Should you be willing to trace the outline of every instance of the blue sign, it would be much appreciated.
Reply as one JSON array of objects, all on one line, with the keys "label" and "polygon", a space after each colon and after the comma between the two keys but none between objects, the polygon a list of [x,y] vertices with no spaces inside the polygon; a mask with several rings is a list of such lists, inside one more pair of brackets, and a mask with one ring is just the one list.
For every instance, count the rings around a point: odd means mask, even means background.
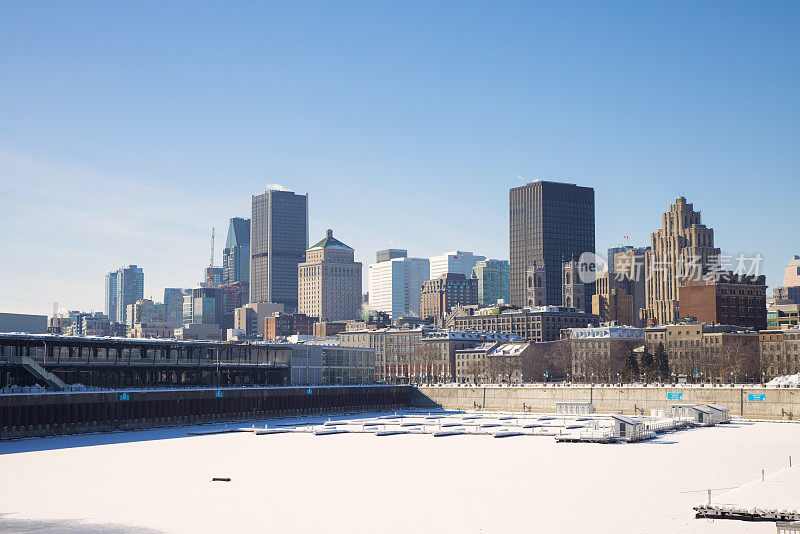
[{"label": "blue sign", "polygon": [[119,394],[119,401],[130,401],[129,394],[124,392]]},{"label": "blue sign", "polygon": [[765,401],[766,395],[764,394],[748,394],[748,400],[751,401]]},{"label": "blue sign", "polygon": [[312,394],[312,389],[310,388],[308,388],[306,392],[306,394],[310,394],[308,395]]},{"label": "blue sign", "polygon": [[673,393],[668,393],[667,398],[671,400],[681,400],[682,398],[682,392],[671,392]]},{"label": "blue sign", "polygon": [[223,396],[223,391],[221,390],[217,390],[215,393],[215,397],[218,398],[222,398]]}]

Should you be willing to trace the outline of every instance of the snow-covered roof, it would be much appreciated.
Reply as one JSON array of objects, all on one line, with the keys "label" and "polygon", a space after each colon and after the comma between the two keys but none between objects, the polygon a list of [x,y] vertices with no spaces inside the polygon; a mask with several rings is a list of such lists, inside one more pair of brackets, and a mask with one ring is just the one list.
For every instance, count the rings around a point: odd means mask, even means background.
[{"label": "snow-covered roof", "polygon": [[638,425],[642,424],[642,421],[618,414],[613,414],[612,412],[611,416],[612,418],[630,425]]}]

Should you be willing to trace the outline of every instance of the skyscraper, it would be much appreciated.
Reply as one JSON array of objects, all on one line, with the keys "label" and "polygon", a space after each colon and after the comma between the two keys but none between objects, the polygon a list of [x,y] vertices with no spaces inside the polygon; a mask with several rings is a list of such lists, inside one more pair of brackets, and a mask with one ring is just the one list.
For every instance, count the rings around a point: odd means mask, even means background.
[{"label": "skyscraper", "polygon": [[361,310],[362,264],[354,261],[354,249],[333,237],[333,231],[329,229],[325,238],[314,245],[306,251],[306,261],[299,265],[299,313],[330,321],[357,319]]},{"label": "skyscraper", "polygon": [[[562,262],[576,260],[585,252],[595,253],[595,231],[594,192],[592,188],[563,183],[544,181],[536,181],[510,190],[509,197],[511,285],[511,304],[530,307],[536,304],[526,296],[529,279],[533,285],[533,277],[525,275],[535,266],[543,266],[545,272],[546,304],[560,306],[562,299]],[[583,302],[590,301],[593,284],[586,284]]]},{"label": "skyscraper", "polygon": [[421,289],[424,282],[430,279],[430,266],[428,258],[412,258],[401,256],[372,264],[368,266],[369,307],[374,310],[386,312],[394,318],[420,315]]},{"label": "skyscraper", "polygon": [[704,275],[719,268],[720,256],[720,249],[714,247],[714,239],[713,230],[702,224],[700,212],[695,212],[692,205],[681,195],[662,216],[662,228],[651,234],[651,251],[645,254],[645,293],[646,297],[645,316],[648,324],[665,324],[677,321],[679,317],[679,289],[682,279],[691,278],[699,279]]},{"label": "skyscraper", "polygon": [[261,195],[253,196],[250,235],[250,301],[281,303],[289,313],[296,312],[298,305],[298,265],[304,261],[305,252],[308,247],[308,195],[296,195],[292,192],[271,189]]},{"label": "skyscraper", "polygon": [[107,274],[105,278],[105,315],[113,320],[117,317],[117,277],[118,271],[112,271]]},{"label": "skyscraper", "polygon": [[250,239],[250,219],[238,218],[230,218],[229,228],[225,246],[223,253],[223,267],[222,284],[225,285],[241,282],[249,287]]},{"label": "skyscraper", "polygon": [[472,271],[472,276],[477,279],[478,287],[478,304],[487,306],[497,304],[497,301],[502,299],[507,305],[510,301],[510,265],[508,261],[490,259],[486,260],[478,261]]},{"label": "skyscraper", "polygon": [[165,320],[176,327],[183,325],[183,299],[185,294],[189,292],[180,288],[164,288]]},{"label": "skyscraper", "polygon": [[441,275],[449,273],[462,274],[467,278],[471,277],[473,269],[478,261],[486,260],[486,256],[476,255],[470,252],[462,251],[451,251],[430,258],[430,275],[431,279],[438,279]]},{"label": "skyscraper", "polygon": [[135,265],[131,265],[111,272],[106,275],[106,295],[105,302],[106,312],[110,320],[122,324],[126,323],[126,310],[128,305],[133,304],[137,301],[143,299],[144,289],[144,279],[143,270]]}]

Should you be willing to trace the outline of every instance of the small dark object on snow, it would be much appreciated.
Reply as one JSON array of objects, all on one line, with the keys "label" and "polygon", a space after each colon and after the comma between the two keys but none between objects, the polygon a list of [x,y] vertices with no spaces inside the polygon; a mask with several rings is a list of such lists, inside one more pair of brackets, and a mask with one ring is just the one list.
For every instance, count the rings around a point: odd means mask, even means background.
[{"label": "small dark object on snow", "polygon": [[230,482],[231,480],[231,478],[227,477],[216,477],[212,478],[212,481],[217,481]]}]

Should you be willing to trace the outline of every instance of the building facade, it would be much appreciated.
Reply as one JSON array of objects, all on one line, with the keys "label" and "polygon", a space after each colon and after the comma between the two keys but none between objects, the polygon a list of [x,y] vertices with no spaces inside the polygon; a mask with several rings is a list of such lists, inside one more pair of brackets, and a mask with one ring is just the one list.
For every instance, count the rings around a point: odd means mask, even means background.
[{"label": "building facade", "polygon": [[591,312],[591,300],[586,301],[586,297],[589,293],[586,289],[585,285],[582,281],[580,275],[580,264],[575,260],[570,260],[562,263],[562,294],[561,305],[565,307],[573,307],[577,310]]},{"label": "building facade", "polygon": [[306,261],[298,265],[299,288],[299,312],[308,315],[332,321],[353,320],[359,317],[361,311],[362,293],[362,263],[354,261],[354,250],[350,247],[333,237],[333,231],[329,229],[325,238],[317,243],[306,251]]},{"label": "building facade", "polygon": [[341,346],[323,341],[309,340],[277,345],[291,349],[291,357],[290,364],[292,385],[352,385],[371,384],[375,382],[375,355],[374,350],[367,348]]},{"label": "building facade", "polygon": [[299,313],[275,313],[274,315],[266,317],[264,321],[264,340],[269,341],[294,335],[307,336],[313,336],[314,328],[314,324],[318,322],[318,318]]},{"label": "building facade", "polygon": [[183,324],[183,307],[184,297],[190,291],[179,288],[165,288],[164,290],[165,320],[175,327],[178,327]]},{"label": "building facade", "polygon": [[166,318],[166,306],[162,303],[156,303],[149,299],[141,299],[132,304],[128,305],[126,312],[126,326],[131,329],[135,323],[144,323],[165,322]]},{"label": "building facade", "polygon": [[800,328],[794,327],[775,330],[762,330],[759,334],[759,353],[763,376],[763,380],[769,380],[781,376],[792,375],[800,373]]},{"label": "building facade", "polygon": [[127,306],[143,299],[144,291],[144,277],[143,270],[135,265],[131,265],[106,274],[105,286],[106,294],[105,299],[106,315],[113,321],[122,324],[126,324],[126,316]]},{"label": "building facade", "polygon": [[468,278],[472,276],[473,269],[479,261],[486,260],[486,256],[476,255],[471,252],[463,251],[451,251],[430,258],[430,278],[434,279],[448,273],[461,274]]},{"label": "building facade", "polygon": [[679,318],[679,288],[682,280],[698,278],[719,268],[720,249],[714,247],[714,234],[712,230],[701,223],[701,216],[684,197],[679,197],[662,216],[662,227],[651,235],[651,251],[645,254],[645,270],[647,274],[645,282],[645,318],[648,325],[666,324],[676,322]]},{"label": "building facade", "polygon": [[472,271],[472,277],[477,278],[478,290],[478,304],[486,306],[496,305],[500,300],[503,303],[510,303],[510,265],[508,261],[502,260],[489,259],[478,261]]},{"label": "building facade", "polygon": [[428,258],[412,258],[401,256],[378,262],[368,266],[369,307],[374,310],[387,313],[393,318],[420,315],[421,295],[422,284],[430,278],[430,267]]},{"label": "building facade", "polygon": [[561,329],[572,328],[578,328],[599,324],[599,316],[579,312],[572,308],[552,306],[518,309],[488,308],[477,310],[471,315],[466,315],[454,318],[454,329],[465,331],[511,333],[519,335],[523,340],[540,342],[559,340]]},{"label": "building facade", "polygon": [[189,294],[184,297],[183,318],[183,322],[184,326],[191,324],[200,324],[215,325],[219,328],[223,327],[225,311],[224,308],[224,294],[222,288],[218,287],[195,287],[190,290]]},{"label": "building facade", "polygon": [[221,281],[222,285],[229,285],[241,282],[244,292],[243,304],[249,302],[249,286],[250,278],[249,274],[250,254],[250,219],[236,217],[230,219],[227,237],[223,255],[222,276]]},{"label": "building facade", "polygon": [[249,337],[256,337],[260,339],[264,339],[264,327],[266,318],[276,313],[284,313],[284,308],[282,304],[268,303],[256,303],[250,302],[241,307],[234,310],[234,324],[233,328],[244,331],[245,335]]},{"label": "building facade", "polygon": [[474,306],[478,304],[478,283],[476,278],[468,278],[459,273],[445,273],[437,278],[424,281],[421,292],[421,312],[420,316],[424,319],[432,319],[437,326],[442,326],[446,317],[454,306]]},{"label": "building facade", "polygon": [[[562,302],[562,262],[570,260],[578,260],[584,252],[595,253],[595,221],[594,192],[592,188],[563,183],[544,181],[537,181],[509,190],[511,303],[518,306],[532,306],[536,303],[527,297],[528,272],[535,263],[545,269],[546,301],[542,304],[559,306]],[[584,288],[586,293],[581,301],[590,302],[592,285],[588,284]]]},{"label": "building facade", "polygon": [[249,289],[251,302],[270,302],[283,304],[285,309],[290,312],[296,311],[298,306],[298,265],[304,261],[305,252],[308,247],[308,196],[271,189],[263,194],[252,197],[252,206],[250,232],[250,280]]},{"label": "building facade", "polygon": [[688,280],[679,287],[679,310],[682,318],[691,318],[703,323],[732,325],[759,330],[767,329],[766,284],[765,275],[755,276],[737,275],[730,273],[719,275],[706,275],[700,281]]},{"label": "building facade", "polygon": [[567,334],[570,341],[571,359],[571,380],[578,382],[603,382],[607,383],[620,382],[624,379],[624,367],[626,358],[635,348],[644,346],[645,342],[644,330],[636,327],[619,325],[607,325],[594,327],[571,329]]},{"label": "building facade", "polygon": [[633,326],[638,326],[639,321],[637,321],[634,315],[633,297],[624,290],[615,288],[609,292],[597,293],[592,296],[592,313],[599,316],[602,322],[615,322],[622,325]]}]

